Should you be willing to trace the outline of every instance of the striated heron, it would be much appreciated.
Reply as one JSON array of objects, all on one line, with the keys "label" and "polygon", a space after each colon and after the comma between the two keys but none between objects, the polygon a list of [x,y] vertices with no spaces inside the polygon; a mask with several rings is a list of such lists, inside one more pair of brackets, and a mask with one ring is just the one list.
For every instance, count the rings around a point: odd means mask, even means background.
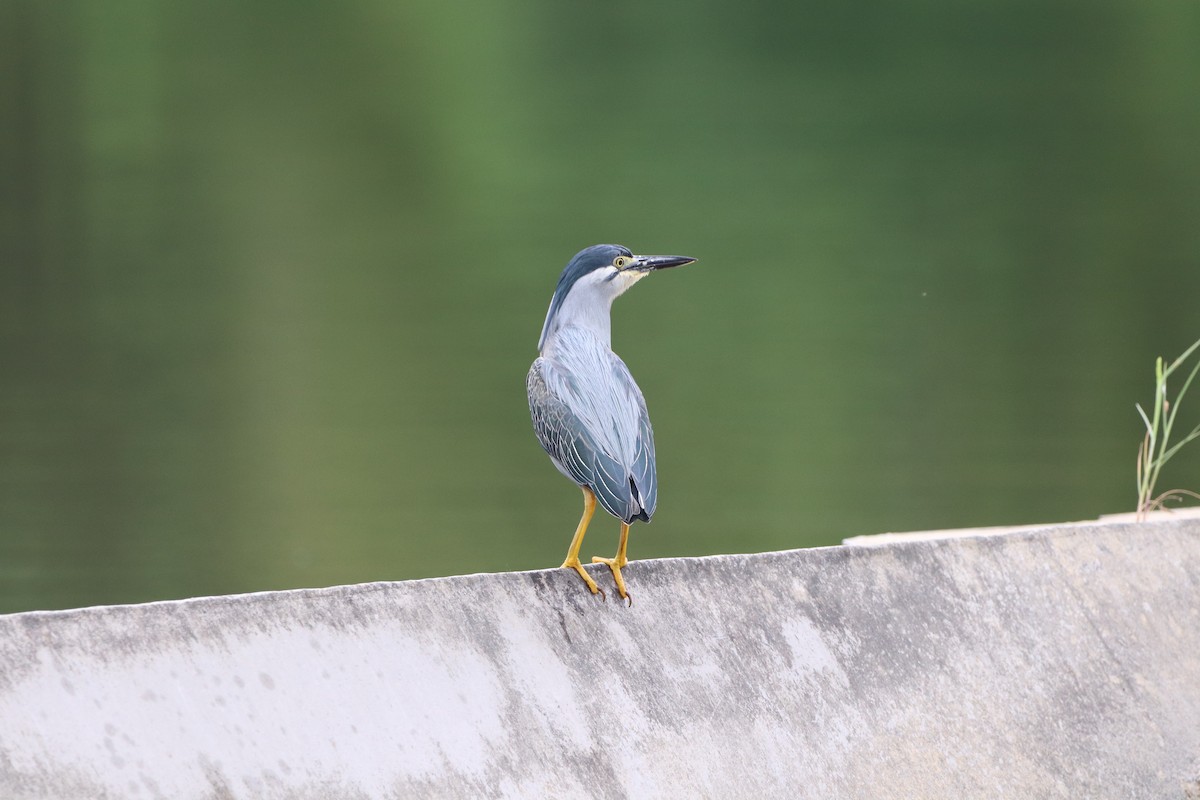
[{"label": "striated heron", "polygon": [[579,550],[597,503],[621,522],[619,545],[614,558],[594,557],[591,561],[609,566],[621,598],[630,599],[620,569],[627,564],[626,550],[630,524],[635,520],[650,521],[656,507],[657,491],[653,434],[643,395],[623,361],[611,350],[610,311],[613,300],[652,271],[691,263],[696,259],[682,256],[642,256],[620,245],[595,245],[576,253],[561,274],[545,320],[538,346],[540,353],[527,375],[527,391],[534,429],[538,439],[559,471],[582,488],[585,507],[562,567],[576,570],[592,593],[604,594],[579,562]]}]

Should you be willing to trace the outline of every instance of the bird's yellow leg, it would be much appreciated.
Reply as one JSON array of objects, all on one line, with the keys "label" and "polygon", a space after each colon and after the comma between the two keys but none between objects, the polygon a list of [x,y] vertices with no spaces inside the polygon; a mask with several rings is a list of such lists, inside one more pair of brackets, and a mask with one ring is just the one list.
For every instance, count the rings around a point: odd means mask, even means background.
[{"label": "bird's yellow leg", "polygon": [[561,567],[573,569],[579,574],[592,594],[600,593],[603,599],[604,593],[583,567],[579,559],[579,551],[585,534],[596,507],[596,499],[594,493],[585,485],[582,489],[584,497],[584,511],[573,538],[567,555]]},{"label": "bird's yellow leg", "polygon": [[603,563],[609,566],[614,578],[617,589],[622,599],[631,600],[627,590],[620,570],[628,563],[626,552],[630,524],[622,522],[618,549],[614,558],[592,557],[592,563]]}]

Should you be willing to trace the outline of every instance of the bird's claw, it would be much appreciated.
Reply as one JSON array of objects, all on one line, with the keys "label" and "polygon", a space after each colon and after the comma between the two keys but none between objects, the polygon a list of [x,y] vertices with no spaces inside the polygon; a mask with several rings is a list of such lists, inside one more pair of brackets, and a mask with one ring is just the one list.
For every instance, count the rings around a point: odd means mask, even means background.
[{"label": "bird's claw", "polygon": [[616,558],[607,558],[596,556],[592,558],[592,563],[602,563],[608,566],[613,575],[617,590],[621,599],[626,601],[627,608],[632,606],[632,599],[626,588],[621,569],[628,561],[620,561]]},{"label": "bird's claw", "polygon": [[584,569],[581,563],[576,558],[573,562],[569,559],[561,565],[561,567],[575,570],[583,580],[587,587],[593,595],[600,594],[602,601],[606,602],[606,594]]}]

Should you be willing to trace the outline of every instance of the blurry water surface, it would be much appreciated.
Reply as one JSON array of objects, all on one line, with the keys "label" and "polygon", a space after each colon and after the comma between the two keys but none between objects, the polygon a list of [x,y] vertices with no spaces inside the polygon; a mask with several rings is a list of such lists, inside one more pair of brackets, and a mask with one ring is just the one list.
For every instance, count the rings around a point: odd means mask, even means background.
[{"label": "blurry water surface", "polygon": [[[1129,2],[672,3],[192,2],[106,5],[8,0],[0,15],[0,611],[551,566],[560,563],[580,511],[579,492],[555,471],[531,434],[523,383],[556,277],[574,251],[600,241],[698,257],[698,264],[650,277],[614,306],[614,344],[642,385],[656,426],[661,490],[655,523],[633,529],[634,559],[805,547],[879,531],[1063,520],[1131,509],[1139,425],[1132,404],[1150,401],[1153,357],[1178,354],[1200,334],[1200,6],[1164,0]],[[1167,485],[1200,489],[1200,459],[1186,452],[1163,476]],[[596,518],[583,554],[607,554],[616,546],[616,522]]]}]

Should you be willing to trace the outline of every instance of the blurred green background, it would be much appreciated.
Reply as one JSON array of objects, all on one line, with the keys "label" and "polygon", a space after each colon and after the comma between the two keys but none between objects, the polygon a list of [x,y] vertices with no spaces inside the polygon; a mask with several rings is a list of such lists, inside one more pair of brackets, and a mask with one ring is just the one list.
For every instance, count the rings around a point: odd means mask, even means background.
[{"label": "blurred green background", "polygon": [[[555,471],[531,434],[523,382],[556,278],[571,254],[597,241],[699,257],[699,264],[647,279],[614,306],[614,344],[644,388],[657,432],[661,500],[653,526],[634,526],[633,558],[755,551],[835,543],[845,536],[883,531],[1067,520],[1134,508],[1135,401],[1150,402],[1153,357],[1177,355],[1200,334],[1200,5],[1169,0],[745,2],[176,2],[0,2],[0,611],[556,566],[580,513],[579,492]],[[1200,459],[1186,452],[1164,472],[1164,487],[1198,488]],[[618,525],[606,517],[592,526],[583,555],[613,551]]]}]

